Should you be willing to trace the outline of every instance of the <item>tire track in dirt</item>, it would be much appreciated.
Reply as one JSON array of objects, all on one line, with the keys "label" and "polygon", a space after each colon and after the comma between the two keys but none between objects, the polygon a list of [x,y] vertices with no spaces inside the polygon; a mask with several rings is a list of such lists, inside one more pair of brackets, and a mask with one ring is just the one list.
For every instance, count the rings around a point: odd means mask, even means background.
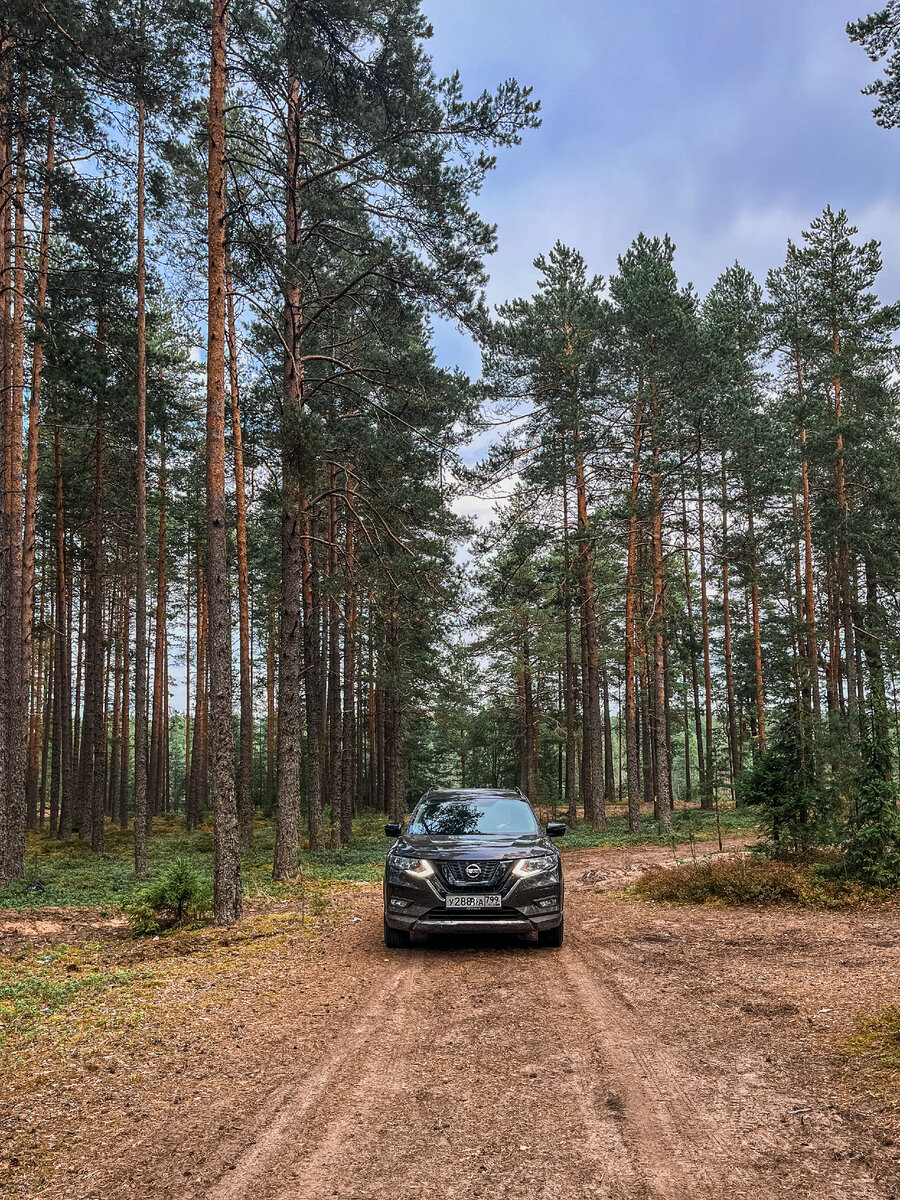
[{"label": "tire track in dirt", "polygon": [[285,1110],[262,1155],[246,1161],[229,1189],[212,1193],[216,1200],[231,1200],[250,1195],[256,1200],[299,1200],[306,1197],[373,1200],[389,1194],[401,1200],[479,1198],[505,1192],[538,1200],[645,1200],[647,1193],[631,1166],[616,1114],[588,1102],[596,1072],[585,1069],[578,1040],[582,1012],[558,991],[558,971],[545,972],[536,960],[548,955],[534,947],[500,941],[469,944],[448,940],[414,951],[404,984],[384,999],[376,1030],[330,1068],[315,1103]]},{"label": "tire track in dirt", "polygon": [[689,1076],[644,1025],[639,1026],[630,1016],[628,1002],[597,978],[596,963],[587,962],[585,944],[572,937],[558,956],[558,964],[580,1002],[585,1021],[598,1040],[601,1055],[609,1068],[620,1107],[623,1135],[631,1148],[635,1168],[658,1200],[698,1200],[699,1196],[722,1197],[721,1169],[727,1164],[730,1197],[759,1196],[758,1184],[735,1159],[736,1130],[727,1113],[709,1110],[709,1086]]},{"label": "tire track in dirt", "polygon": [[405,1090],[410,1058],[405,1043],[415,1001],[422,990],[422,956],[413,954],[410,961],[401,968],[402,984],[390,989],[370,1022],[369,1034],[333,1063],[326,1085],[320,1090],[318,1106],[298,1112],[288,1131],[291,1146],[283,1145],[279,1157],[279,1176],[261,1191],[254,1192],[255,1200],[271,1197],[278,1200],[333,1196],[341,1194],[338,1190],[346,1180],[361,1146],[374,1144],[375,1149],[364,1155],[373,1165],[384,1145],[383,1135],[394,1102]]},{"label": "tire track in dirt", "polygon": [[335,1054],[326,1054],[317,1066],[299,1082],[280,1086],[254,1118],[250,1145],[237,1156],[233,1168],[208,1191],[208,1200],[243,1200],[250,1195],[259,1198],[272,1193],[268,1185],[274,1166],[283,1171],[296,1151],[296,1139],[308,1117],[316,1111],[344,1069],[353,1070],[356,1062],[366,1051],[368,1045],[380,1036],[384,1019],[413,983],[414,963],[409,963],[387,980],[363,1012],[358,1024],[348,1033]]}]

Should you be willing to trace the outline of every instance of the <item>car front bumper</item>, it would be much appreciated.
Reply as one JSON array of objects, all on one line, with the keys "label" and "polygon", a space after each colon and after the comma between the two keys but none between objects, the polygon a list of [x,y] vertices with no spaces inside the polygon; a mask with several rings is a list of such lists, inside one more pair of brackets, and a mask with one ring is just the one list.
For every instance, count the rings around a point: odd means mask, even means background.
[{"label": "car front bumper", "polygon": [[507,882],[501,889],[502,907],[494,909],[455,909],[446,907],[446,895],[459,893],[446,887],[439,878],[397,882],[386,877],[384,887],[384,914],[387,925],[395,930],[428,933],[453,932],[471,932],[528,934],[556,928],[563,920],[563,886],[561,875],[534,880],[524,879]]}]

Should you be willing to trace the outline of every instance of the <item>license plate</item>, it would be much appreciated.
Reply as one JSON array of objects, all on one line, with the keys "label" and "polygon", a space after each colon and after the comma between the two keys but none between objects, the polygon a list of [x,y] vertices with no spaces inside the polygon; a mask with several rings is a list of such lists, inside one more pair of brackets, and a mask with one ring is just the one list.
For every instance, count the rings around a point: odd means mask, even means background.
[{"label": "license plate", "polygon": [[479,894],[477,895],[447,895],[446,900],[446,908],[472,909],[501,908],[501,896],[497,894]]}]

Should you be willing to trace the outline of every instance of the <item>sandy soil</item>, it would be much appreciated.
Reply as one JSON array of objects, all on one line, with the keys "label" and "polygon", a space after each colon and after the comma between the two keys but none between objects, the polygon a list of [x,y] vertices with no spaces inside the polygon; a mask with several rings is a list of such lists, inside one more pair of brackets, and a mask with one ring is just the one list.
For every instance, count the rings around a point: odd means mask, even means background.
[{"label": "sandy soil", "polygon": [[896,913],[737,910],[636,904],[610,890],[650,866],[673,861],[670,849],[569,853],[566,945],[556,952],[515,940],[441,940],[390,953],[381,944],[380,894],[375,888],[357,888],[337,924],[314,941],[285,938],[273,952],[233,960],[218,1001],[184,983],[184,1034],[151,1050],[117,1050],[122,1069],[50,1097],[46,1090],[17,1096],[14,1122],[44,1122],[46,1187],[39,1194],[57,1200],[320,1200],[452,1200],[510,1196],[527,1200],[711,1200],[816,1196],[817,1200],[900,1199],[900,1153],[886,1104],[866,1090],[836,1049],[838,1036],[861,1011],[897,1000],[900,935]]}]

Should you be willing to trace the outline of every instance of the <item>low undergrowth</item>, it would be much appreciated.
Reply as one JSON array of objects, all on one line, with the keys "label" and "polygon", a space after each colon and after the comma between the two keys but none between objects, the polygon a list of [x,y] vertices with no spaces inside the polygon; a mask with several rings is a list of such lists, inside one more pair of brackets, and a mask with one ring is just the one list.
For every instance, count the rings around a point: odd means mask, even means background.
[{"label": "low undergrowth", "polygon": [[[109,912],[133,909],[144,902],[146,889],[161,885],[165,871],[177,860],[206,882],[212,877],[213,836],[210,826],[187,833],[181,816],[156,817],[148,844],[148,880],[139,880],[134,875],[132,833],[108,823],[105,854],[94,855],[88,843],[76,838],[64,843],[43,834],[29,833],[25,878],[0,891],[0,909],[34,909],[69,906],[99,906]],[[354,835],[350,846],[311,853],[305,844],[298,858],[303,879],[328,883],[371,883],[381,881],[385,858],[393,841],[384,836],[385,814],[363,811],[354,822]],[[605,830],[596,830],[580,819],[559,843],[561,850],[595,847],[623,848],[715,839],[717,834],[716,813],[685,806],[673,812],[673,836],[660,834],[657,822],[645,814],[640,835],[629,834],[626,814],[612,810]],[[253,849],[242,856],[242,880],[246,900],[289,900],[297,896],[297,882],[281,883],[271,878],[275,836],[274,822],[259,820],[255,824]],[[718,823],[724,837],[755,835],[758,817],[755,809],[722,808]],[[542,820],[556,819],[551,809],[542,809]],[[147,932],[156,918],[145,910]],[[163,911],[161,925],[169,923]]]},{"label": "low undergrowth", "polygon": [[48,972],[38,973],[30,969],[19,975],[11,966],[0,972],[0,1047],[13,1035],[32,1036],[50,1017],[63,1011],[87,992],[96,998],[114,988],[121,988],[142,977],[149,977],[150,973],[137,970],[93,971],[81,976],[70,975],[62,978]]},{"label": "low undergrowth", "polygon": [[[134,874],[132,832],[107,824],[105,853],[96,856],[88,843],[76,838],[63,843],[43,833],[28,834],[25,878],[0,890],[0,909],[35,909],[66,906],[99,906],[112,912],[142,903],[142,892],[162,879],[165,869],[177,859],[189,865],[204,881],[212,878],[213,839],[211,826],[188,833],[180,816],[156,817],[148,844],[148,879],[140,880]],[[303,877],[327,882],[375,882],[382,877],[384,860],[392,841],[384,836],[384,814],[362,813],[354,823],[354,840],[348,848],[313,853],[301,848],[299,864]],[[256,821],[253,848],[242,857],[242,878],[245,898],[252,900],[281,900],[295,897],[297,884],[276,882],[271,875],[275,836],[274,821]]]},{"label": "low undergrowth", "polygon": [[733,905],[763,905],[788,903],[823,909],[842,908],[892,898],[896,893],[868,887],[856,880],[825,878],[818,872],[816,861],[786,862],[760,856],[741,856],[710,859],[647,872],[634,886],[631,892],[640,899],[647,901],[703,904],[716,902]]},{"label": "low undergrowth", "polygon": [[[672,812],[673,835],[661,833],[658,822],[648,815],[642,815],[640,834],[629,834],[627,815],[615,812],[608,816],[605,830],[595,830],[584,820],[568,828],[566,835],[559,844],[562,849],[578,849],[598,847],[629,848],[656,845],[670,845],[674,841],[679,842],[716,840],[718,828],[724,837],[753,836],[758,830],[759,814],[751,808],[721,807],[717,826],[716,812],[702,810],[698,807],[681,807]],[[563,812],[557,817],[545,811],[547,819],[566,819]]]}]

